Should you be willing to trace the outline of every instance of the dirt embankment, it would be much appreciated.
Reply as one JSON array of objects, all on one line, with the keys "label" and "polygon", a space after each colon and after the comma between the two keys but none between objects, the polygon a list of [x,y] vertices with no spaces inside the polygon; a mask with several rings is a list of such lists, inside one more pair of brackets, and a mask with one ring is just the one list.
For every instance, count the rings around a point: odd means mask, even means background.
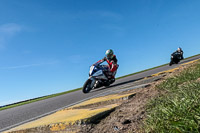
[{"label": "dirt embankment", "polygon": [[156,96],[159,92],[155,89],[154,88],[155,83],[152,83],[151,85],[145,88],[139,89],[138,90],[138,91],[134,97],[126,101],[118,107],[116,108],[114,112],[113,112],[108,116],[97,124],[93,124],[87,125],[82,127],[81,133],[86,133],[84,132],[93,133],[99,133],[118,132],[142,132],[141,128],[143,119],[145,118],[145,106],[149,99]]}]

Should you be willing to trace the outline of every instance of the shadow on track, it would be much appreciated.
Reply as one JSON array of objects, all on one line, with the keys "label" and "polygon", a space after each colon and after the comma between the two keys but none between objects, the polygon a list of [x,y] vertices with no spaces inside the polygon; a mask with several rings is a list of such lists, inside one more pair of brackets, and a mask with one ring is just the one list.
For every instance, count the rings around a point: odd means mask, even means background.
[{"label": "shadow on track", "polygon": [[89,92],[91,93],[99,91],[113,87],[119,86],[122,85],[133,82],[143,79],[145,77],[141,77],[143,78],[140,78],[132,80],[126,81],[112,85],[111,85],[108,87],[102,87],[98,89],[99,88],[92,90],[94,91]]}]

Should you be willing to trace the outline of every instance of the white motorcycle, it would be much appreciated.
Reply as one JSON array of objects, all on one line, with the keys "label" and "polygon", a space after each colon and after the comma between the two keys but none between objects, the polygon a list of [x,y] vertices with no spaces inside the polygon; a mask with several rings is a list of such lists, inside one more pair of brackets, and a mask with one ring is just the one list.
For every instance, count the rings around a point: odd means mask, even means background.
[{"label": "white motorcycle", "polygon": [[100,65],[101,63],[102,62],[98,63],[95,64],[90,67],[89,76],[88,80],[85,82],[82,89],[83,93],[88,93],[93,89],[98,88],[104,86],[108,87],[111,84],[115,82],[115,79],[108,79],[106,75],[106,74],[108,71],[108,66],[106,65]]}]

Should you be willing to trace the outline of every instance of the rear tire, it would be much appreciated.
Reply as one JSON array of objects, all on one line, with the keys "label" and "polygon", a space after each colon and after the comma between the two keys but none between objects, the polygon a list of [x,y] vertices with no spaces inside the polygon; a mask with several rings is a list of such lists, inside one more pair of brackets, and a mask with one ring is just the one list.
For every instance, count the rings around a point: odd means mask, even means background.
[{"label": "rear tire", "polygon": [[115,82],[115,78],[113,78],[112,80],[111,78],[110,84],[113,84]]},{"label": "rear tire", "polygon": [[89,79],[84,83],[82,91],[84,93],[89,93],[90,92],[92,88],[90,87],[92,80]]},{"label": "rear tire", "polygon": [[104,85],[106,88],[110,86],[110,83],[108,81],[104,83]]}]

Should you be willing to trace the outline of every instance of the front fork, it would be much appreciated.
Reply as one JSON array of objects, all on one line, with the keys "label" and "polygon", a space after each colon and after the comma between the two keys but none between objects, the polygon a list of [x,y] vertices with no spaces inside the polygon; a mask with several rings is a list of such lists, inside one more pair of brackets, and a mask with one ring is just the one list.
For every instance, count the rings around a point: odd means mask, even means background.
[{"label": "front fork", "polygon": [[90,86],[93,90],[95,88],[95,84],[97,80],[93,77],[91,75],[89,78],[92,82],[91,82]]}]

